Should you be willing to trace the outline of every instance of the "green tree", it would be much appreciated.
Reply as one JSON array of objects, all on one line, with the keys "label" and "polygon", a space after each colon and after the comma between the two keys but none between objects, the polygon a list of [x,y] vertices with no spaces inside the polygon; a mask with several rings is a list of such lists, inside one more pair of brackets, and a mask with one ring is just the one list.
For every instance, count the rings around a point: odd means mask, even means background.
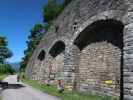
[{"label": "green tree", "polygon": [[31,29],[30,34],[28,37],[28,41],[26,41],[27,45],[27,49],[24,51],[24,55],[25,55],[22,59],[21,63],[20,64],[21,68],[20,66],[20,70],[24,70],[26,67],[28,62],[34,51],[36,47],[39,43],[43,35],[44,31],[45,32],[44,28],[45,30],[45,26],[41,24],[35,24],[33,28]]},{"label": "green tree", "polygon": [[44,15],[43,19],[44,17],[44,22],[50,23],[50,21],[51,21],[59,15],[63,9],[63,5],[59,2],[57,1],[59,0],[48,0],[48,2],[43,8],[43,17]]},{"label": "green tree", "polygon": [[4,74],[9,73],[13,74],[15,71],[11,66],[12,65],[6,64],[5,65],[5,61],[8,57],[9,59],[13,54],[12,53],[8,48],[8,42],[6,38],[1,36],[0,37],[0,74]]},{"label": "green tree", "polygon": [[45,31],[47,32],[52,23],[52,19],[53,21],[56,17],[57,19],[57,17],[62,11],[65,7],[66,6],[73,0],[48,0],[48,2],[45,6],[44,4],[43,11],[43,21],[46,23],[44,27],[45,27]]},{"label": "green tree", "polygon": [[8,43],[5,37],[0,37],[0,63],[3,64],[6,59],[11,57],[12,56],[12,52],[7,48],[8,44],[7,46]]},{"label": "green tree", "polygon": [[5,37],[1,37],[0,35],[0,46],[7,46],[7,42]]},{"label": "green tree", "polygon": [[0,64],[0,74],[6,74],[10,73],[11,74],[15,73],[15,71],[10,64]]},{"label": "green tree", "polygon": [[28,37],[27,46],[27,50],[25,50],[24,54],[27,55],[27,53],[31,51],[32,53],[33,51],[39,43],[43,35],[44,31],[44,25],[40,24],[35,24],[33,28],[31,29],[30,34]]}]

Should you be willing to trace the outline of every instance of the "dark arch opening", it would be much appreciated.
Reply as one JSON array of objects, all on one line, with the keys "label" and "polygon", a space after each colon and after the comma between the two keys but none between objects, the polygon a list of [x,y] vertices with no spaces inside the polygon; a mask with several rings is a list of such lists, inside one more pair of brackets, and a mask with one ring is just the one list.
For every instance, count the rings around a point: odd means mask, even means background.
[{"label": "dark arch opening", "polygon": [[84,29],[78,36],[75,40],[74,43],[80,50],[82,50],[88,45],[91,43],[106,41],[110,43],[119,48],[120,48],[121,52],[121,60],[120,64],[121,62],[120,68],[121,72],[120,70],[121,75],[120,82],[120,100],[124,99],[123,98],[123,34],[124,24],[120,21],[118,21],[113,19],[110,19],[106,20],[100,20],[93,23]]},{"label": "dark arch opening", "polygon": [[121,42],[122,40],[123,42],[123,30],[124,26],[122,22],[111,19],[107,19],[109,20],[100,20],[93,23],[83,30],[76,39],[75,38],[74,44],[78,46],[80,50],[81,50],[89,44],[93,42],[97,42],[104,41],[110,42],[116,46],[117,46],[122,49],[123,45]]},{"label": "dark arch opening", "polygon": [[40,61],[41,61],[45,59],[45,51],[43,50],[39,53],[38,58]]},{"label": "dark arch opening", "polygon": [[53,57],[55,57],[61,53],[65,50],[65,45],[63,41],[57,41],[52,47],[49,52],[49,54]]}]

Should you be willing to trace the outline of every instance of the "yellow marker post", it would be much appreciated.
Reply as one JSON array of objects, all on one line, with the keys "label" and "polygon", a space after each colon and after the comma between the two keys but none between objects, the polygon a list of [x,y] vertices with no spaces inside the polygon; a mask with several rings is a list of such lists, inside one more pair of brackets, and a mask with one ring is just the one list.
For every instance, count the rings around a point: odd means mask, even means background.
[{"label": "yellow marker post", "polygon": [[72,86],[65,86],[65,87],[68,91],[72,91]]},{"label": "yellow marker post", "polygon": [[105,84],[112,85],[113,83],[113,81],[111,80],[107,80],[106,79]]}]

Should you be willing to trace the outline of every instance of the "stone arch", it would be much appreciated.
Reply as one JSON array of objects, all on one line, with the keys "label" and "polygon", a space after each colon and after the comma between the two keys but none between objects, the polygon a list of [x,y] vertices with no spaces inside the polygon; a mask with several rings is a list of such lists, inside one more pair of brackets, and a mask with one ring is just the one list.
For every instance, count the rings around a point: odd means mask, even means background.
[{"label": "stone arch", "polygon": [[100,13],[98,13],[95,15],[91,17],[87,20],[81,25],[79,26],[77,30],[74,34],[72,38],[73,43],[75,40],[84,29],[88,26],[92,24],[92,23],[97,21],[100,20],[114,19],[118,21],[120,21],[125,24],[125,20],[123,20],[123,15],[124,17],[125,13],[123,10],[106,10],[108,11],[104,11]]},{"label": "stone arch", "polygon": [[[119,21],[112,19],[108,19],[106,20],[100,20],[96,21],[84,29],[77,37],[74,41],[74,44],[78,46],[81,51],[86,45],[87,45],[91,43],[96,41],[98,42],[107,40],[107,42],[110,42],[116,46],[117,46],[122,49],[123,48],[123,44],[122,44],[119,42],[123,40],[123,34],[122,36],[124,26],[122,22],[120,21]],[[104,30],[105,32],[108,31],[110,32],[114,31],[120,33],[121,35],[113,33],[113,37],[110,35],[112,35],[111,33],[109,34],[104,34]],[[114,40],[114,41],[110,38],[111,37],[116,40]],[[97,32],[100,32],[100,34],[97,34]],[[88,31],[88,35],[87,33]],[[90,36],[92,37],[89,37]],[[92,38],[93,37],[95,38]]]},{"label": "stone arch", "polygon": [[54,43],[51,47],[48,53],[48,60],[47,58],[48,62],[48,72],[47,70],[48,74],[48,79],[49,77],[52,81],[53,80],[57,78],[62,76],[62,73],[64,65],[64,56],[65,46],[66,46],[64,42],[61,40],[59,40],[55,42]]},{"label": "stone arch", "polygon": [[37,52],[36,53],[36,57],[35,55],[36,61],[33,62],[34,68],[34,72],[32,76],[34,76],[34,78],[32,79],[36,80],[41,81],[43,76],[42,77],[43,69],[44,66],[42,65],[45,59],[46,55],[46,53],[44,49],[42,49]]},{"label": "stone arch", "polygon": [[57,41],[52,47],[49,52],[49,54],[53,57],[55,57],[65,50],[65,43],[62,41]]},{"label": "stone arch", "polygon": [[[114,19],[106,19],[104,20],[100,20],[96,21],[89,25],[75,38],[74,43],[80,50],[79,72],[78,74],[79,76],[79,85],[78,89],[82,91],[90,91],[95,90],[93,91],[98,91],[115,95],[120,95],[120,82],[122,78],[122,69],[123,49],[123,30],[124,26],[122,22]],[[108,81],[112,81],[112,83],[110,84],[105,83]]]}]

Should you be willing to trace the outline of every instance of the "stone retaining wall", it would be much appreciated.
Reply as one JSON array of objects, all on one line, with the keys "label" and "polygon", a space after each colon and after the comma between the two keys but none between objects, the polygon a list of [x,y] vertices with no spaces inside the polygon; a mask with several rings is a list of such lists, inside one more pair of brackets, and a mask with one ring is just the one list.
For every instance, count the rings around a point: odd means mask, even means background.
[{"label": "stone retaining wall", "polygon": [[[49,65],[53,60],[53,66],[55,63],[56,67],[61,65],[63,68],[63,76],[65,80],[65,84],[74,86],[73,90],[74,89],[78,89],[83,91],[87,91],[95,89],[96,90],[101,91],[101,93],[107,92],[112,94],[119,93],[121,89],[121,99],[124,94],[124,100],[133,100],[133,69],[132,71],[133,65],[133,27],[133,4],[132,0],[72,0],[72,1],[57,18],[53,22],[48,32],[44,36],[37,48],[34,52],[28,64],[27,69],[27,73],[30,78],[37,80],[44,81],[48,78],[49,70]],[[91,25],[91,24],[100,20],[105,21],[111,19],[122,23],[124,27],[124,32],[120,34],[124,35],[123,36],[123,40],[124,46],[121,41],[121,43],[123,46],[123,51],[115,45],[115,47],[113,44],[100,41],[96,41],[97,43],[92,42],[86,46],[83,50],[79,50],[79,48],[74,43],[75,39],[83,32],[87,29],[88,30],[92,28],[87,26]],[[51,58],[49,52],[52,47],[56,42],[62,40],[66,46],[65,45],[64,62],[63,60],[63,56],[59,55],[61,59],[56,59]],[[41,50],[45,50],[46,54],[44,60],[40,62],[37,58]],[[115,85],[106,85],[103,81],[107,80],[111,79]],[[116,85],[120,78],[121,78],[121,86]],[[92,35],[91,33],[88,39],[91,39]],[[56,27],[60,28],[56,31],[55,32]],[[122,65],[121,68],[121,74],[120,71],[120,64]],[[120,61],[120,56],[122,58]],[[60,63],[58,66],[58,62]],[[122,77],[120,77],[120,73],[121,75]]]},{"label": "stone retaining wall", "polygon": [[[121,50],[117,47],[116,47],[109,43],[105,42],[93,43],[89,45],[81,51],[80,57],[79,70],[79,76],[80,90],[85,91],[90,91],[94,90],[99,91],[104,91],[105,93],[110,92],[110,94],[113,93],[115,95],[119,95],[120,93],[120,70],[121,54]],[[106,81],[108,81],[110,80],[114,82],[110,84],[106,84],[105,80]],[[91,89],[90,87],[91,85]]]}]

